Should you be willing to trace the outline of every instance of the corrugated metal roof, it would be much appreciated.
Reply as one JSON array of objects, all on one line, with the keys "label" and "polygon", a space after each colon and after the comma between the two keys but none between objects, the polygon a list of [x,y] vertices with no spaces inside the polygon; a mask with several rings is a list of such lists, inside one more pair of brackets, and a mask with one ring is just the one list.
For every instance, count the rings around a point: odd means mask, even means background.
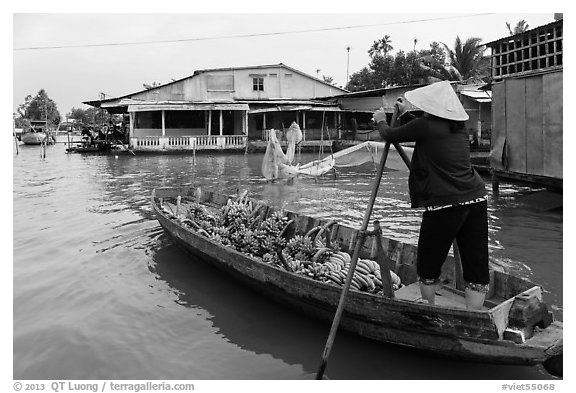
[{"label": "corrugated metal roof", "polygon": [[369,90],[358,91],[354,92],[350,92],[337,95],[322,97],[317,98],[319,99],[343,98],[356,97],[375,97],[384,95],[388,92],[389,94],[396,90],[401,89],[414,89],[420,87],[426,86],[427,83],[423,84],[416,84],[408,85],[394,86]]},{"label": "corrugated metal roof", "polygon": [[232,103],[185,103],[163,102],[157,102],[151,103],[148,102],[144,103],[137,103],[128,105],[128,111],[131,112],[145,111],[160,110],[241,110],[248,111],[250,107],[246,104]]},{"label": "corrugated metal roof", "polygon": [[200,70],[196,70],[193,74],[164,84],[147,89],[140,90],[136,92],[117,97],[100,100],[85,101],[84,104],[96,107],[100,107],[101,103],[114,101],[127,98],[148,91],[156,90],[160,88],[186,80],[200,74],[215,71],[229,71],[249,69],[262,69],[282,67],[290,71],[307,77],[313,79],[317,82],[327,85],[343,92],[348,92],[346,89],[336,86],[291,67],[288,66],[282,63],[275,64],[252,66],[234,67],[216,68]]},{"label": "corrugated metal roof", "polygon": [[324,106],[316,107],[305,105],[280,105],[272,107],[253,109],[249,111],[250,114],[263,113],[268,112],[291,111],[298,111],[303,110],[307,111],[332,112],[338,112],[343,111],[339,107],[335,106]]},{"label": "corrugated metal roof", "polygon": [[478,102],[484,103],[485,102],[491,102],[492,93],[491,91],[471,90],[463,90],[459,92],[460,94],[470,98]]}]

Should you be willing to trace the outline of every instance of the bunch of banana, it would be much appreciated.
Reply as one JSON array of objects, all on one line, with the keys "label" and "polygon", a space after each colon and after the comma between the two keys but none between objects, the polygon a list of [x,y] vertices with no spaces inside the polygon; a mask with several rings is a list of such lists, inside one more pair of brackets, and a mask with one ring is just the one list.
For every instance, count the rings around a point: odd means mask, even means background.
[{"label": "bunch of banana", "polygon": [[283,211],[275,211],[270,215],[261,223],[260,222],[259,228],[264,231],[269,235],[273,237],[279,236],[286,225],[288,221],[288,217],[286,217]]},{"label": "bunch of banana", "polygon": [[315,253],[315,250],[311,240],[307,237],[299,235],[295,235],[292,239],[289,240],[286,246],[285,250],[287,254],[297,259],[304,261],[311,261]]},{"label": "bunch of banana", "polygon": [[256,255],[260,249],[260,243],[254,235],[253,231],[245,228],[241,228],[241,229],[235,232],[231,233],[230,238],[231,243],[238,251],[243,252],[249,254]]},{"label": "bunch of banana", "polygon": [[317,262],[322,264],[326,263],[329,259],[334,253],[334,252],[331,248],[325,247],[317,247],[315,252],[311,260],[313,262]]},{"label": "bunch of banana", "polygon": [[327,263],[331,263],[343,267],[350,264],[351,260],[351,256],[347,253],[342,251],[337,251],[332,254]]},{"label": "bunch of banana", "polygon": [[319,281],[323,281],[324,282],[328,280],[329,270],[322,264],[314,262],[310,263],[302,263],[302,261],[298,261],[300,262],[300,268],[297,272],[300,274],[305,275],[312,279]]},{"label": "bunch of banana", "polygon": [[265,253],[262,257],[263,262],[267,263],[268,264],[276,264],[280,262],[279,259],[276,263],[277,255],[276,257],[275,253]]},{"label": "bunch of banana", "polygon": [[225,237],[223,237],[218,233],[213,233],[209,234],[209,239],[220,243],[226,246],[231,244],[229,238]]},{"label": "bunch of banana", "polygon": [[[382,280],[380,266],[377,262],[372,260],[366,259],[359,259],[356,270],[369,276],[374,282],[378,288],[382,288]],[[402,286],[401,281],[398,275],[394,272],[390,270],[390,273],[393,290],[397,290]]]},{"label": "bunch of banana", "polygon": [[[354,290],[374,292],[377,291],[378,287],[382,287],[381,279],[375,275],[377,270],[379,276],[379,267],[376,262],[368,260],[359,259],[350,285]],[[349,271],[351,259],[350,255],[345,252],[339,251],[332,254],[328,261],[323,265],[329,267],[328,277],[335,285],[343,286]]]},{"label": "bunch of banana", "polygon": [[350,255],[344,252],[340,251],[335,251],[337,252],[332,252],[328,259],[324,264],[328,270],[328,278],[338,285],[343,285],[347,272],[347,266],[350,262]]},{"label": "bunch of banana", "polygon": [[248,219],[251,213],[250,206],[246,204],[238,202],[234,202],[229,199],[227,205],[223,207],[221,211],[223,224],[229,227],[237,227],[241,225],[248,226]]},{"label": "bunch of banana", "polygon": [[188,205],[188,218],[195,220],[196,222],[207,221],[212,223],[216,223],[216,217],[208,211],[208,210],[205,206],[197,202],[193,202]]}]

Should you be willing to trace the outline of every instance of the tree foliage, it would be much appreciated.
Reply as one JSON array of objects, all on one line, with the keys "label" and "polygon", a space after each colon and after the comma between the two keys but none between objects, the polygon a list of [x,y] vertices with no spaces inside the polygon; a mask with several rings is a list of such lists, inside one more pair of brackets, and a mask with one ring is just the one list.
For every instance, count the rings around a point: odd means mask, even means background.
[{"label": "tree foliage", "polygon": [[98,109],[94,107],[90,107],[87,109],[76,108],[74,106],[68,114],[66,118],[75,120],[77,122],[84,124],[92,124],[96,123],[98,118],[100,114]]},{"label": "tree foliage", "polygon": [[520,20],[512,30],[510,23],[506,21],[506,25],[509,32],[510,36],[526,32],[529,28],[529,26],[525,20]]},{"label": "tree foliage", "polygon": [[381,56],[386,57],[393,48],[394,47],[390,45],[392,42],[389,35],[385,35],[384,37],[374,42],[370,49],[368,51],[369,56],[372,58],[376,56]]},{"label": "tree foliage", "polygon": [[145,90],[149,90],[153,88],[161,86],[162,84],[158,82],[155,81],[150,84],[144,83],[143,82],[143,86]]},{"label": "tree foliage", "polygon": [[386,34],[382,39],[375,41],[368,51],[371,60],[368,66],[351,76],[346,89],[353,91],[369,90],[393,86],[397,86],[428,83],[440,80],[464,80],[484,78],[489,75],[489,60],[483,56],[484,48],[480,43],[480,38],[470,38],[463,43],[457,38],[453,49],[444,44],[433,42],[428,49],[420,50],[415,49],[407,53],[401,50],[394,55],[389,54],[392,48],[390,37]]},{"label": "tree foliage", "polygon": [[49,125],[56,126],[61,122],[61,116],[58,110],[57,105],[53,100],[49,98],[47,93],[44,89],[40,89],[34,98],[30,95],[26,96],[24,102],[18,107],[17,111],[16,126],[20,128],[25,127],[30,125],[30,121],[43,121],[47,120]]},{"label": "tree foliage", "polygon": [[489,59],[483,55],[485,48],[481,43],[481,38],[472,37],[463,42],[457,35],[453,50],[445,44],[443,44],[446,50],[450,65],[458,72],[459,76],[458,80],[464,81],[469,80],[478,80],[488,75]]},{"label": "tree foliage", "polygon": [[322,77],[324,82],[331,84],[333,84],[334,80],[335,79],[331,76],[329,76],[323,75]]},{"label": "tree foliage", "polygon": [[400,51],[394,55],[390,55],[391,46],[390,36],[384,36],[384,38],[374,43],[368,52],[371,58],[369,65],[358,72],[352,75],[347,86],[348,90],[353,91],[368,90],[400,85],[407,85],[427,82],[429,78],[434,76],[430,68],[421,67],[426,58],[439,64],[443,64],[445,60],[445,53],[443,47],[436,42],[432,43],[429,49],[408,52]]}]

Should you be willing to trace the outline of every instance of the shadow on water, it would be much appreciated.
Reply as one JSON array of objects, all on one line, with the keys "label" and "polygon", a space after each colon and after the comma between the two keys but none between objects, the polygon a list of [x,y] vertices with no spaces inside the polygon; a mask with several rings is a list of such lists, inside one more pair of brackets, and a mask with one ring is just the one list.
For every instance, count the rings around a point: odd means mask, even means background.
[{"label": "shadow on water", "polygon": [[[211,265],[199,260],[175,244],[165,235],[161,245],[151,256],[150,271],[172,288],[177,295],[177,303],[187,308],[200,308],[207,311],[214,326],[230,342],[247,351],[257,354],[268,354],[290,365],[301,365],[303,372],[302,379],[313,379],[321,360],[330,325],[306,317],[240,284]],[[415,380],[424,379],[441,380],[472,379],[546,379],[551,377],[540,367],[504,366],[474,363],[436,357],[414,350],[381,343],[339,331],[328,364],[326,375],[331,379],[381,380]]]}]

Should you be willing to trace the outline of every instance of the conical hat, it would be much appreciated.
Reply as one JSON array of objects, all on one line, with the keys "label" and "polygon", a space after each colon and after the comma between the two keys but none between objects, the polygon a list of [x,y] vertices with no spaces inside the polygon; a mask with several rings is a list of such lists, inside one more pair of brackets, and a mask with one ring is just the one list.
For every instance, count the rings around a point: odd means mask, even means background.
[{"label": "conical hat", "polygon": [[446,119],[458,121],[464,121],[469,119],[469,117],[459,100],[456,94],[448,81],[441,81],[405,93],[405,98],[415,106],[427,113]]}]

